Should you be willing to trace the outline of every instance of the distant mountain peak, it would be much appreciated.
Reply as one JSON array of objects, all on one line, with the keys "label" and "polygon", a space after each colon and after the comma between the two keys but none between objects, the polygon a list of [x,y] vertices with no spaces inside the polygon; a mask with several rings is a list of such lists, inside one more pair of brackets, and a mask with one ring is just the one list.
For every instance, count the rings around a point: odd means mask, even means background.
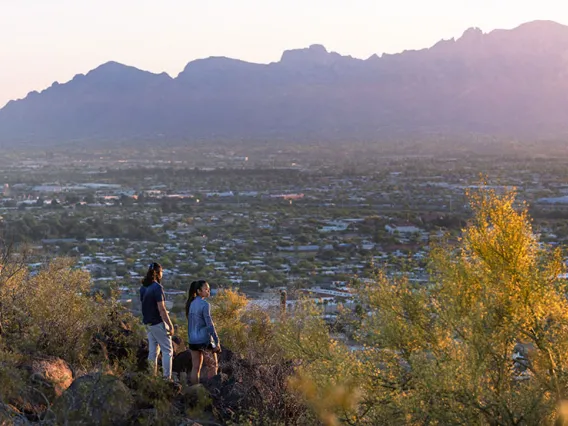
[{"label": "distant mountain peak", "polygon": [[116,61],[110,60],[100,65],[98,68],[127,68],[128,66],[124,64],[120,63]]},{"label": "distant mountain peak", "polygon": [[327,54],[328,52],[326,48],[323,45],[319,44],[313,44],[308,47],[308,49],[309,51],[314,53],[323,54]]},{"label": "distant mountain peak", "polygon": [[559,23],[555,21],[549,20],[536,20],[532,21],[521,24],[512,31],[521,30],[535,31],[544,30],[549,30],[553,29],[558,30],[558,29],[563,30],[568,30],[568,26]]},{"label": "distant mountain peak", "polygon": [[206,58],[198,59],[191,61],[186,65],[184,69],[178,76],[178,77],[185,74],[189,72],[203,72],[223,70],[229,70],[236,65],[245,65],[251,63],[237,59],[230,58],[225,56],[213,56]]},{"label": "distant mountain peak", "polygon": [[484,33],[483,32],[480,28],[476,27],[471,27],[466,30],[463,34],[457,41],[461,43],[475,43],[479,41],[484,37]]},{"label": "distant mountain peak", "polygon": [[81,82],[87,82],[95,88],[99,90],[122,90],[126,88],[137,90],[148,85],[158,85],[166,83],[173,79],[167,73],[163,72],[159,73],[155,73],[124,64],[114,61],[109,61],[88,72],[84,77],[80,75],[72,80],[75,84],[81,84]]},{"label": "distant mountain peak", "polygon": [[323,65],[328,64],[333,61],[338,54],[330,53],[322,44],[312,44],[307,48],[288,50],[283,52],[280,62],[283,64],[298,66],[311,65]]},{"label": "distant mountain peak", "polygon": [[107,61],[90,71],[89,73],[107,72],[112,71],[110,72],[132,69],[136,69],[136,68],[114,61]]}]

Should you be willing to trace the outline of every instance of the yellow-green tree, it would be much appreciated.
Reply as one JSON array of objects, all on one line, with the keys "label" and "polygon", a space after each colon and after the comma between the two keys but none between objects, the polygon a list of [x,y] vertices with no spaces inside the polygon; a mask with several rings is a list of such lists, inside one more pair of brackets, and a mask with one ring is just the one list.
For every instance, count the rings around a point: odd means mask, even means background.
[{"label": "yellow-green tree", "polygon": [[[563,424],[562,407],[568,392],[568,306],[560,252],[541,245],[533,233],[525,204],[516,205],[514,191],[499,196],[491,190],[483,189],[469,195],[473,216],[457,245],[443,245],[432,249],[429,285],[416,286],[403,279],[392,280],[379,272],[374,283],[359,287],[358,296],[364,309],[357,336],[366,349],[354,352],[321,350],[321,355],[305,357],[293,386],[304,395],[325,424],[441,424],[518,425]],[[283,334],[296,342],[309,341],[311,335],[321,336],[325,329],[321,324],[317,332],[308,329],[305,336],[298,335],[298,328],[283,328]],[[330,392],[342,386],[350,388],[342,405],[329,396]]]},{"label": "yellow-green tree", "polygon": [[212,306],[212,316],[221,340],[221,344],[242,355],[255,357],[261,355],[266,356],[274,352],[271,348],[272,338],[272,325],[269,316],[259,308],[249,305],[248,299],[237,291],[229,289],[223,289],[211,300]]},{"label": "yellow-green tree", "polygon": [[77,268],[67,259],[55,259],[44,267],[35,275],[29,274],[27,270],[11,264],[6,265],[5,273],[0,278],[0,286],[1,314],[3,318],[3,332],[1,342],[12,350],[18,349],[30,354],[59,356],[70,362],[80,362],[86,356],[91,345],[94,333],[107,323],[110,310],[108,302],[100,303],[91,296],[90,277],[88,273]]},{"label": "yellow-green tree", "polygon": [[322,318],[320,310],[310,300],[299,300],[292,314],[278,324],[275,339],[288,359],[298,363],[296,374],[289,382],[291,389],[297,391],[302,394],[315,413],[326,425],[333,426],[337,425],[340,418],[344,419],[355,420],[360,394],[360,387],[357,378],[362,376],[364,364],[361,360],[354,356],[348,348],[338,340],[331,337],[326,324]]}]

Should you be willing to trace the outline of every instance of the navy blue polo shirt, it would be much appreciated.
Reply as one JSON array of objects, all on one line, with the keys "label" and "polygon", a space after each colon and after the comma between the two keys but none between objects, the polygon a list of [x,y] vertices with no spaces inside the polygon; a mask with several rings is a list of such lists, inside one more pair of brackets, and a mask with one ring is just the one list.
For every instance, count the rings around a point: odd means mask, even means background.
[{"label": "navy blue polo shirt", "polygon": [[155,325],[160,323],[163,321],[158,310],[158,303],[164,301],[165,298],[162,285],[154,281],[149,287],[142,286],[140,289],[140,298],[142,306],[143,322],[144,324]]}]

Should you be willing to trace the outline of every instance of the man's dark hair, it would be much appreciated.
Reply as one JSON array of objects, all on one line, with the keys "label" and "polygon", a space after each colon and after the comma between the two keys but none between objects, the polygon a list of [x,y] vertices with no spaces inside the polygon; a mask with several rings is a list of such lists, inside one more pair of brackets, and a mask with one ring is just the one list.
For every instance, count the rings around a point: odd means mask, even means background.
[{"label": "man's dark hair", "polygon": [[154,262],[149,265],[149,268],[144,279],[142,280],[142,284],[146,287],[150,286],[153,282],[156,282],[161,283],[160,275],[160,271],[162,271],[162,266],[158,263]]}]

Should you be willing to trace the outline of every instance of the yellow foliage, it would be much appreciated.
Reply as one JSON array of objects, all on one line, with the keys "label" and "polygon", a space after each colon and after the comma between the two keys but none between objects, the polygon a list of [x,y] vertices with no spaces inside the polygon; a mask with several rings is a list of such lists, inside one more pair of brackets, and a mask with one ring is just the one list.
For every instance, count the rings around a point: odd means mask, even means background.
[{"label": "yellow foliage", "polygon": [[308,300],[301,300],[296,306],[295,310],[278,324],[275,335],[275,339],[286,357],[292,360],[301,361],[301,365],[289,382],[291,389],[296,392],[300,393],[325,425],[336,425],[343,419],[357,417],[357,404],[361,396],[362,389],[359,385],[359,379],[363,372],[363,363],[342,343],[330,337],[328,327],[322,318],[321,312],[315,304]]},{"label": "yellow foliage", "polygon": [[73,267],[71,260],[57,259],[46,265],[36,276],[31,276],[24,270],[12,276],[0,286],[0,295],[2,302],[2,314],[6,345],[28,351],[58,356],[70,361],[80,361],[87,353],[94,332],[102,326],[107,319],[108,306],[97,302],[90,295],[90,277],[88,273]]},{"label": "yellow foliage", "polygon": [[212,309],[212,316],[220,337],[221,343],[237,353],[250,355],[261,350],[269,350],[269,340],[272,328],[270,319],[266,313],[259,308],[251,307],[250,308],[247,297],[231,289],[225,289],[220,291],[215,297],[211,299]]},{"label": "yellow foliage", "polygon": [[331,359],[331,351],[334,346],[334,342],[330,339],[327,327],[321,316],[321,312],[316,305],[308,300],[303,300],[297,303],[294,312],[278,324],[278,331],[275,337],[279,345],[289,359],[301,359],[307,361],[311,361],[321,359]]},{"label": "yellow foliage", "polygon": [[353,412],[356,408],[361,393],[353,383],[332,384],[328,382],[327,386],[322,386],[319,380],[321,377],[314,377],[313,373],[301,369],[290,379],[289,383],[292,389],[302,394],[322,421],[327,426],[335,426],[340,424],[337,413],[346,413]]},{"label": "yellow foliage", "polygon": [[[431,281],[428,285],[415,285],[403,279],[391,279],[379,271],[374,283],[357,287],[357,295],[365,313],[361,318],[358,339],[365,349],[352,353],[342,344],[333,340],[315,307],[306,305],[277,327],[277,339],[290,358],[301,364],[290,385],[304,396],[324,424],[450,424],[508,425],[564,423],[565,402],[568,398],[568,306],[565,281],[559,277],[564,270],[561,253],[540,244],[534,235],[525,204],[516,204],[514,191],[501,195],[484,188],[469,195],[473,216],[457,246],[442,245],[432,249],[429,269]],[[523,358],[513,359],[514,351],[522,352]]]}]

